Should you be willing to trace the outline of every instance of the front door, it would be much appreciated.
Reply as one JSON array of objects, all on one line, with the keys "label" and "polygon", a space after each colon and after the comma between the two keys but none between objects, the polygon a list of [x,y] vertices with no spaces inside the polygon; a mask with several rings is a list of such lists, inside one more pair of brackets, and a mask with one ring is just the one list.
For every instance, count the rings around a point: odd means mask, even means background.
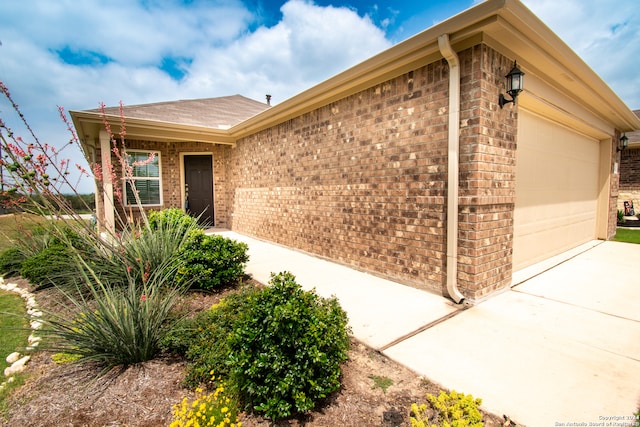
[{"label": "front door", "polygon": [[184,155],[186,211],[191,215],[195,217],[200,216],[200,223],[204,225],[214,225],[213,190],[213,175],[212,156],[208,155]]}]

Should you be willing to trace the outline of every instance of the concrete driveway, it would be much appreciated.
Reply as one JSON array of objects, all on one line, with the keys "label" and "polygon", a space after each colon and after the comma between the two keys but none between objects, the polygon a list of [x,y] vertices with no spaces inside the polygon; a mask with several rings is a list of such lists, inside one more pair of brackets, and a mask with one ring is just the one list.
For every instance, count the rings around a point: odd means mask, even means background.
[{"label": "concrete driveway", "polygon": [[640,406],[640,245],[611,242],[604,242],[494,297],[386,350],[387,355],[444,386],[482,398],[484,407],[497,414],[507,414],[519,422],[530,426],[605,425],[611,421],[628,423],[608,425],[640,425],[632,415]]},{"label": "concrete driveway", "polygon": [[611,421],[630,426],[640,425],[631,415],[640,407],[640,287],[640,245],[611,242],[592,242],[570,253],[571,259],[536,266],[528,270],[533,277],[514,275],[522,283],[467,310],[462,310],[446,298],[395,283],[299,252],[233,232],[217,230],[221,235],[248,243],[250,259],[246,271],[265,284],[272,272],[291,271],[305,290],[314,288],[322,296],[336,296],[347,313],[355,337],[419,374],[445,387],[482,398],[484,408],[499,415],[506,414],[520,424],[529,426],[604,425]]}]

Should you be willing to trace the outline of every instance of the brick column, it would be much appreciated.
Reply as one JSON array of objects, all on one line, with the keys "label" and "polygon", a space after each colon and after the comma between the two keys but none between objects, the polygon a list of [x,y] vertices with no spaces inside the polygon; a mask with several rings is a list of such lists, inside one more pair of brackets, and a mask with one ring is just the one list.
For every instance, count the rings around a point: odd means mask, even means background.
[{"label": "brick column", "polygon": [[501,110],[498,104],[499,93],[504,92],[505,76],[514,62],[485,45],[478,45],[461,53],[461,85],[460,184],[458,286],[468,300],[476,300],[496,290],[510,286],[512,272],[513,222],[515,195],[515,179],[517,116],[517,107],[510,104]]}]

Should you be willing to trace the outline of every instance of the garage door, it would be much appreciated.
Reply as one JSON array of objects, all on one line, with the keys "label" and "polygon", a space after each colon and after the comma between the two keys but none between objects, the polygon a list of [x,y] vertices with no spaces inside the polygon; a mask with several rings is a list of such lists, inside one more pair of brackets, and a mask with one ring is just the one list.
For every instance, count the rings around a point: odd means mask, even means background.
[{"label": "garage door", "polygon": [[518,144],[516,159],[516,197],[514,223],[513,269],[518,270],[582,244],[596,237],[596,225],[599,169],[599,141],[593,139],[554,122],[520,109],[519,113]]}]

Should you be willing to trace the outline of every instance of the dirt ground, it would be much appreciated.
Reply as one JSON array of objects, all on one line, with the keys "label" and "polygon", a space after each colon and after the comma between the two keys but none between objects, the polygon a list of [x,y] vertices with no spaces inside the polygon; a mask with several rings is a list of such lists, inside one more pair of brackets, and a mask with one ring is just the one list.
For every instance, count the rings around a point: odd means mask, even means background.
[{"label": "dirt ground", "polygon": [[[168,426],[172,419],[171,410],[185,396],[192,396],[192,391],[183,386],[185,362],[177,358],[162,358],[122,370],[116,369],[98,378],[99,367],[87,365],[55,364],[48,353],[40,353],[35,355],[28,365],[29,377],[25,384],[13,393],[9,401],[9,411],[0,420],[2,426],[44,427],[83,426],[134,426],[145,427]],[[353,339],[348,361],[343,366],[342,388],[325,401],[320,403],[315,411],[293,419],[273,423],[258,416],[243,414],[241,420],[246,427],[269,426],[322,426],[326,427],[365,426],[410,426],[410,407],[413,402],[426,403],[426,393],[437,395],[441,388]],[[219,295],[192,294],[187,302],[193,311],[208,307],[219,299]],[[485,426],[516,425],[505,423],[503,417],[485,413]],[[383,382],[389,384],[385,391],[381,386]],[[44,295],[36,295],[40,302]]]}]

